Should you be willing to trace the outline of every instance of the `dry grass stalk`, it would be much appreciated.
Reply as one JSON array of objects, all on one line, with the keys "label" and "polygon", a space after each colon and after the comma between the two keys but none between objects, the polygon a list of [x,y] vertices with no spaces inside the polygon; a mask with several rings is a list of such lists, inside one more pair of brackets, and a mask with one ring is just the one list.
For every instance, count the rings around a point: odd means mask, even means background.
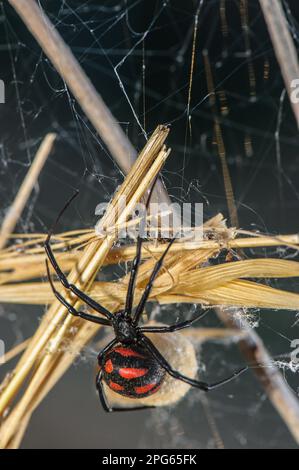
[{"label": "dry grass stalk", "polygon": [[[247,337],[240,343],[242,353],[250,363],[255,363],[260,365],[255,371],[257,377],[264,388],[270,400],[284,421],[297,443],[299,443],[299,408],[298,401],[293,393],[285,383],[278,369],[274,365],[270,370],[267,366],[271,360],[270,356],[258,335],[250,328],[245,319],[242,310],[239,311],[236,319],[236,312],[230,316],[228,309],[218,308],[217,311],[218,315],[227,326],[241,329],[245,329],[248,333]],[[298,127],[299,127],[299,105],[291,97],[293,89],[292,84],[293,80],[299,78],[299,66],[297,53],[283,8],[281,0],[259,0],[271,38],[279,65],[284,79],[285,85]],[[236,288],[240,287],[236,284]]]},{"label": "dry grass stalk", "polygon": [[[299,276],[299,262],[270,259],[257,259],[217,265],[212,267],[200,267],[216,253],[202,250],[192,254],[193,267],[188,266],[185,255],[176,258],[185,261],[171,266],[171,257],[167,261],[167,271],[160,275],[151,293],[150,299],[157,300],[160,304],[179,303],[196,303],[207,306],[226,305],[231,305],[249,308],[265,308],[295,310],[299,310],[299,295],[255,282],[241,279],[245,278],[291,278]],[[21,284],[8,284],[0,287],[0,302],[5,303],[14,303],[43,305],[51,303],[53,296],[49,284],[45,282],[29,282]],[[113,308],[115,303],[121,304],[125,296],[127,285],[127,276],[117,282],[95,282],[89,292],[92,297],[109,309]],[[140,298],[142,290],[155,260],[154,256],[147,265],[145,262],[146,269],[140,277],[139,282],[140,287],[136,289],[136,299]],[[56,282],[56,286],[59,290],[60,284]]]},{"label": "dry grass stalk", "polygon": [[233,339],[239,340],[239,339],[244,337],[247,333],[238,329],[220,328],[196,328],[191,327],[186,330],[181,330],[181,334],[185,335],[195,340],[200,343],[203,342],[221,340],[219,341],[227,340],[231,341]]},{"label": "dry grass stalk", "polygon": [[3,220],[0,232],[0,250],[4,247],[10,235],[14,229],[20,217],[30,195],[38,179],[40,173],[53,147],[54,142],[56,138],[56,134],[48,133],[42,142],[38,150],[31,166],[24,180],[19,189],[14,201]]},{"label": "dry grass stalk", "polygon": [[114,157],[121,167],[126,173],[129,171],[131,164],[136,158],[136,151],[123,133],[118,123],[107,107],[76,59],[48,17],[45,11],[43,11],[35,0],[9,0],[9,2],[21,17],[23,21],[40,45],[46,55],[53,64],[72,92],[86,114]]},{"label": "dry grass stalk", "polygon": [[299,407],[298,400],[294,392],[288,385],[259,337],[256,333],[248,324],[242,310],[236,311],[235,309],[223,308],[218,308],[217,313],[225,325],[229,328],[241,331],[245,334],[239,343],[240,350],[248,361],[253,367],[253,371],[263,387],[272,404],[283,420],[298,445],[299,443]]},{"label": "dry grass stalk", "polygon": [[[50,20],[46,13],[35,0],[9,0],[9,2],[16,11],[39,44],[73,94],[114,158],[122,170],[127,174],[136,158],[136,151],[107,106],[100,95],[97,91],[68,46],[58,32]],[[156,195],[157,200],[169,202],[168,196],[160,180],[157,184]]]},{"label": "dry grass stalk", "polygon": [[[195,252],[199,250],[219,250],[223,248],[232,249],[238,249],[283,246],[299,249],[299,235],[264,236],[253,232],[250,237],[238,237],[243,235],[242,231],[228,229],[224,226],[221,214],[214,218],[214,225],[212,232],[210,226],[205,224],[204,234],[213,235],[214,240],[206,239],[195,241],[180,239],[172,246],[172,252]],[[46,235],[42,234],[33,234],[31,239],[21,242],[15,243],[8,248],[0,251],[0,285],[38,278],[46,275],[45,268],[45,254],[42,245]],[[60,265],[67,273],[82,255],[82,246],[95,241],[94,231],[84,230],[63,233],[56,235],[53,241],[53,251],[57,253]],[[110,265],[132,260],[135,254],[135,245],[125,245],[112,248],[105,260],[103,265]],[[161,254],[165,246],[161,243],[146,242],[143,248],[142,255],[144,259]],[[25,235],[19,233],[18,238],[22,239]],[[68,251],[60,251],[66,247]]]},{"label": "dry grass stalk", "polygon": [[299,78],[299,67],[297,51],[293,41],[288,22],[285,16],[281,0],[259,0],[272,41],[276,56],[279,63],[284,80],[286,88],[298,127],[299,127],[299,106],[297,102],[290,97],[293,91],[292,84],[293,80]]},{"label": "dry grass stalk", "polygon": [[237,206],[236,208],[234,193],[226,156],[226,151],[221,126],[218,115],[214,81],[213,74],[209,58],[208,50],[206,48],[203,52],[204,66],[208,91],[208,97],[214,117],[214,132],[222,169],[223,177],[225,184],[226,199],[230,218],[231,225],[239,226],[238,219]]},{"label": "dry grass stalk", "polygon": [[[48,390],[52,382],[49,372],[53,371],[54,376],[60,376],[64,361],[59,362],[55,368],[56,360],[60,354],[60,348],[63,342],[68,336],[71,324],[75,323],[73,317],[67,314],[66,310],[59,302],[55,301],[45,316],[40,326],[18,364],[10,381],[3,387],[0,397],[0,415],[4,418],[8,406],[23,384],[30,371],[35,368],[24,393],[2,424],[0,431],[0,447],[9,447],[15,438],[20,425],[28,422],[28,418],[38,402]],[[160,126],[154,133],[142,152],[117,194],[110,204],[101,222],[103,228],[110,225],[115,215],[113,209],[117,206],[117,202],[120,197],[125,196],[127,203],[126,209],[119,215],[119,222],[123,223],[129,216],[133,208],[143,195],[162,167],[169,153],[163,146],[168,132],[167,128]],[[75,283],[78,287],[84,290],[89,288],[97,272],[114,242],[116,234],[112,234],[88,246],[83,252],[78,263],[68,276],[69,282]],[[79,349],[96,333],[96,328],[92,328],[88,325],[83,324],[78,330],[78,338],[74,338],[75,347]],[[68,301],[77,307],[79,303],[71,295]],[[46,354],[44,349],[48,344]]]},{"label": "dry grass stalk", "polygon": [[28,345],[31,339],[32,338],[28,338],[20,343],[7,352],[5,352],[4,361],[6,363],[13,359],[14,358],[22,352]]}]

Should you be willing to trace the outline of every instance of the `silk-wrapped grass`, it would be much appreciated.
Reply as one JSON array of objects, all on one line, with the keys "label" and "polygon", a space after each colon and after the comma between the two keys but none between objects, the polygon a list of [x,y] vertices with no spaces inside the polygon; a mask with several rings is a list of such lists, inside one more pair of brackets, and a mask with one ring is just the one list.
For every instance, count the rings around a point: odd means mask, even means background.
[{"label": "silk-wrapped grass", "polygon": [[[299,249],[299,234],[283,235],[265,235],[253,232],[245,232],[237,229],[227,228],[222,215],[218,214],[203,225],[203,239],[198,240],[180,239],[173,245],[172,252],[178,253],[211,250],[220,250],[224,248],[229,250],[244,249],[255,249],[271,247],[287,247],[295,250]],[[47,234],[20,234],[11,236],[12,245],[0,251],[0,285],[39,278],[45,276],[45,261],[46,257],[43,245]],[[72,267],[81,258],[84,247],[98,240],[94,230],[86,229],[66,232],[57,234],[53,237],[52,248],[58,257],[60,266],[65,272],[69,272]],[[132,261],[135,255],[135,244],[127,244],[113,247],[104,259],[103,266]],[[161,255],[164,249],[164,244],[150,241],[144,243],[142,253],[143,259]],[[113,232],[115,227],[111,226],[109,231]],[[138,218],[133,223],[138,224]],[[121,226],[126,228],[126,223]]]},{"label": "silk-wrapped grass", "polygon": [[[298,310],[298,294],[271,287],[260,282],[264,279],[279,278],[295,278],[299,276],[299,262],[276,258],[256,258],[224,263],[209,267],[209,261],[217,256],[222,250],[285,246],[298,249],[298,234],[270,236],[246,232],[227,227],[223,215],[219,214],[204,223],[202,240],[178,239],[173,245],[171,251],[151,293],[151,299],[164,303],[186,302],[212,306],[219,305],[232,305],[240,307],[251,307]],[[45,282],[28,282],[45,276],[45,253],[42,245],[45,235],[37,233],[23,243],[18,243],[0,252],[0,301],[28,304],[49,304],[53,299],[49,284]],[[82,242],[86,246],[98,240],[93,231],[79,230],[55,235],[52,245],[60,266],[67,273],[82,257]],[[113,308],[115,302],[122,305],[126,293],[128,276],[113,282],[95,282],[88,293],[108,308]],[[136,302],[139,297],[156,260],[164,252],[165,242],[156,240],[143,243],[142,258],[146,260],[139,272],[139,283],[136,289]],[[136,251],[135,243],[111,248],[103,262],[103,266],[132,261]]]}]

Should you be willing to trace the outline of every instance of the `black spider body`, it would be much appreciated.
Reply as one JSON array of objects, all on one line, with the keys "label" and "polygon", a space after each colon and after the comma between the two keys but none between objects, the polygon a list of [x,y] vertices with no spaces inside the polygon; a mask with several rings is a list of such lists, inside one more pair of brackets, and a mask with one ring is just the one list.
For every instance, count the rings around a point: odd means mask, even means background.
[{"label": "black spider body", "polygon": [[104,381],[110,389],[119,394],[131,398],[143,398],[151,395],[158,391],[164,380],[166,372],[153,358],[146,349],[136,344],[130,346],[119,345],[115,347],[105,355],[100,366],[102,370],[102,376]]},{"label": "black spider body", "polygon": [[[127,397],[138,399],[154,394],[163,384],[164,377],[167,373],[172,377],[204,391],[209,391],[233,379],[247,368],[241,369],[228,378],[211,385],[185,376],[173,368],[155,346],[145,333],[171,333],[188,327],[207,313],[202,313],[191,320],[185,321],[168,326],[140,326],[141,317],[156,277],[161,269],[164,259],[176,238],[171,239],[160,259],[156,263],[136,309],[133,311],[134,290],[141,258],[142,239],[138,236],[136,256],[133,261],[128,287],[124,310],[114,314],[69,282],[67,278],[60,268],[50,245],[50,240],[53,228],[48,234],[45,244],[45,250],[49,260],[55,271],[63,287],[74,294],[89,307],[100,314],[100,316],[76,310],[55,288],[50,275],[48,263],[46,261],[48,277],[52,290],[57,299],[65,306],[69,313],[82,319],[113,328],[116,337],[98,354],[98,361],[100,368],[96,380],[96,385],[103,408],[108,412],[149,408],[144,406],[125,408],[113,408],[109,406],[104,391],[102,381],[104,380],[107,385],[116,392]],[[78,193],[76,193],[67,203],[58,216],[54,227],[64,211]],[[150,200],[152,189],[147,200],[146,210]]]},{"label": "black spider body", "polygon": [[134,325],[131,316],[128,316],[124,311],[120,311],[115,314],[112,321],[112,325],[114,330],[116,339],[121,343],[131,345],[129,344],[137,343],[139,338],[138,337],[138,331]]}]

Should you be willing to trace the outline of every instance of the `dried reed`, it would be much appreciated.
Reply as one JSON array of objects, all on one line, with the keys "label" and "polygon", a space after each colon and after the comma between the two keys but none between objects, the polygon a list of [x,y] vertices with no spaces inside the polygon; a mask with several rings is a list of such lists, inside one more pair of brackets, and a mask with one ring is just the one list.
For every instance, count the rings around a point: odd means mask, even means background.
[{"label": "dried reed", "polygon": [[57,134],[50,133],[47,134],[39,148],[31,166],[25,178],[18,191],[18,193],[13,203],[9,209],[2,223],[0,233],[0,249],[4,247],[11,233],[14,229],[16,224],[19,219],[29,197],[37,181],[39,175],[52,149]]}]

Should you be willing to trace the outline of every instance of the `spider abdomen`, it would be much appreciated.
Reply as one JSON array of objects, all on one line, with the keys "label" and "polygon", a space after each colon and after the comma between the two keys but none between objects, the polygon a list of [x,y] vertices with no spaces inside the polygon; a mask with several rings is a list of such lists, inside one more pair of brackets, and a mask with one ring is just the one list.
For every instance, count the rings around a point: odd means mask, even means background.
[{"label": "spider abdomen", "polygon": [[158,391],[164,379],[166,372],[144,348],[138,345],[132,345],[128,346],[120,345],[113,348],[105,357],[101,366],[103,379],[110,389],[117,393],[130,398],[143,398],[151,395]]}]

